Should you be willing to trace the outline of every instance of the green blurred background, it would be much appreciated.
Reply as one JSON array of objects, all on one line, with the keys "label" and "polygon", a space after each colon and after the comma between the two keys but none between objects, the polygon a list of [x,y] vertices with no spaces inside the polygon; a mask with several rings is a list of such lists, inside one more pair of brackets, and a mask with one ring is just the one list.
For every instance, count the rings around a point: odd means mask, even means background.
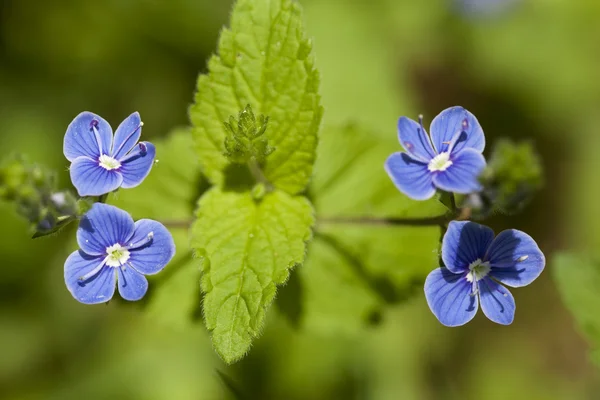
[{"label": "green blurred background", "polygon": [[[272,307],[264,334],[244,360],[228,368],[216,357],[202,323],[189,327],[158,326],[145,318],[139,308],[114,302],[106,306],[87,307],[76,302],[63,285],[63,261],[72,248],[73,228],[50,238],[31,240],[27,224],[17,216],[12,204],[2,204],[0,242],[0,399],[236,399],[219,374],[227,375],[243,399],[600,399],[600,381],[587,356],[587,346],[561,301],[551,277],[552,264],[533,286],[514,292],[518,307],[516,320],[510,328],[493,324],[480,315],[465,328],[443,328],[430,313],[421,292],[406,302],[386,309],[384,323],[344,336],[296,330]],[[446,106],[463,105],[479,118],[491,146],[500,137],[534,141],[545,163],[546,187],[522,213],[515,216],[495,216],[487,222],[497,231],[509,227],[525,230],[537,240],[550,262],[555,251],[600,243],[598,189],[591,186],[600,167],[600,112],[600,3],[596,0],[521,0],[497,13],[464,13],[450,0],[303,0],[308,34],[314,38],[327,124],[344,124],[351,120],[394,136],[397,116],[424,114],[427,122]],[[60,172],[60,187],[69,188],[67,163],[62,154],[62,138],[69,121],[83,109],[99,113],[114,125],[136,109],[144,119],[144,136],[151,140],[167,134],[172,128],[185,125],[198,73],[206,70],[205,62],[215,48],[220,27],[228,22],[230,0],[51,0],[5,0],[0,3],[0,155],[17,151]]]}]

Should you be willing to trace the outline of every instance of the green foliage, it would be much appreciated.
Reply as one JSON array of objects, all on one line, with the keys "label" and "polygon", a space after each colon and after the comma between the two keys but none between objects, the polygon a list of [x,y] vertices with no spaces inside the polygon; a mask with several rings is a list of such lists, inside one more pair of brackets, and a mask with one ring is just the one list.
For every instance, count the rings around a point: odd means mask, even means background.
[{"label": "green foliage", "polygon": [[18,155],[5,159],[0,166],[0,199],[15,203],[18,213],[30,223],[34,238],[40,237],[54,233],[76,219],[78,212],[76,198],[69,192],[58,192],[56,188],[56,177],[53,171],[38,165],[27,162],[24,157]]},{"label": "green foliage", "polygon": [[[390,41],[389,27],[404,27],[414,21],[403,12],[401,22],[395,21],[391,24],[388,20],[392,13],[382,5],[383,1],[355,1],[350,4],[336,0],[302,0],[311,34],[315,37],[315,51],[318,56],[319,71],[324,78],[322,82],[320,91],[327,114],[326,118],[328,126],[341,126],[351,121],[367,126],[386,136],[395,136],[395,126],[399,114],[417,116],[424,109],[418,109],[415,100],[411,95],[415,88],[414,76],[404,82],[402,75],[412,71],[412,64],[398,63],[405,58],[405,48],[416,44],[421,48],[429,46],[422,46],[423,40],[414,41],[415,37],[423,38],[424,32],[412,33],[408,42],[399,46],[394,36],[394,41]],[[404,1],[400,8],[398,0],[391,0],[398,9],[405,10],[411,3]],[[423,8],[424,4],[415,3],[415,7]]]},{"label": "green foliage", "polygon": [[[151,277],[153,280],[148,297],[147,312],[151,317],[167,326],[180,328],[186,325],[196,312],[200,299],[199,281],[200,273],[197,262],[193,260],[189,245],[187,226],[181,222],[191,220],[195,201],[202,189],[202,181],[199,165],[193,147],[192,138],[187,129],[174,130],[167,139],[154,141],[157,151],[157,162],[143,184],[133,189],[119,191],[109,199],[111,203],[131,213],[134,219],[147,218],[155,219],[165,223],[173,235],[177,250],[174,258],[161,274]],[[179,224],[172,227],[171,223]]]},{"label": "green foliage", "polygon": [[[17,218],[13,205],[1,201],[2,238],[0,248],[4,262],[0,277],[3,302],[0,318],[0,385],[3,398],[20,399],[66,400],[119,398],[143,399],[212,400],[229,398],[215,372],[217,368],[233,378],[246,398],[269,399],[558,399],[591,399],[597,391],[598,377],[582,357],[581,340],[570,327],[571,317],[556,307],[555,285],[535,285],[517,293],[520,319],[515,326],[503,330],[481,317],[462,329],[448,329],[440,326],[421,297],[385,311],[385,323],[346,341],[335,330],[347,321],[322,312],[322,331],[331,324],[332,337],[294,329],[271,311],[263,338],[255,342],[247,360],[233,367],[222,367],[201,324],[177,333],[142,319],[147,315],[134,309],[142,304],[116,301],[109,306],[89,307],[76,303],[65,289],[62,274],[67,241],[75,239],[72,232],[32,241],[22,220]],[[433,117],[441,109],[458,102],[477,114],[491,143],[508,131],[513,138],[535,137],[536,147],[552,170],[552,188],[517,220],[497,215],[490,224],[499,226],[520,226],[548,249],[600,238],[600,187],[594,184],[599,167],[600,85],[597,50],[600,10],[599,1],[521,1],[513,12],[492,19],[464,21],[454,14],[454,0],[423,2],[388,0],[359,1],[301,0],[323,82],[320,87],[329,127],[347,123],[350,117],[391,140],[388,149],[397,148],[395,125],[398,115]],[[68,122],[84,107],[116,123],[135,109],[141,112],[150,141],[182,121],[183,111],[190,104],[190,71],[196,71],[214,49],[219,30],[228,17],[233,1],[197,0],[106,2],[21,0],[10,2],[10,11],[2,20],[2,42],[0,144],[4,152],[19,151],[58,172],[59,188],[70,186],[61,141]],[[193,262],[189,277],[173,274],[184,286],[180,289],[158,289],[179,264],[171,264],[150,284],[149,309],[160,300],[169,324],[181,323],[182,299],[199,303],[198,261]],[[151,200],[199,187],[173,187],[170,176],[160,174],[167,159],[163,145],[158,154],[160,162],[149,176],[165,178],[117,194],[125,200],[140,190],[162,221],[182,204],[175,199],[154,204]],[[277,292],[277,300],[291,292],[301,273],[311,267],[310,277],[338,269],[328,267],[325,259],[307,263],[293,273],[288,284]],[[340,253],[319,239],[311,241],[308,257],[331,253],[334,268]],[[178,258],[188,243],[183,229],[170,228],[178,243]],[[197,193],[183,209],[190,216]],[[340,273],[338,291],[345,291],[345,275]],[[196,297],[178,293],[186,287],[196,291]],[[353,301],[350,295],[339,303]],[[395,267],[402,270],[401,258]]]},{"label": "green foliage", "polygon": [[314,66],[311,41],[304,37],[301,8],[297,3],[290,0],[238,0],[231,15],[231,28],[222,30],[218,51],[209,61],[209,74],[199,76],[195,103],[190,110],[190,117],[194,127],[192,131],[203,171],[213,184],[222,185],[226,182],[230,163],[225,145],[228,134],[224,121],[240,112],[248,103],[255,112],[269,116],[269,127],[264,137],[276,150],[264,160],[264,174],[273,186],[292,194],[300,193],[306,186],[311,176],[317,145],[317,133],[323,111],[318,93],[319,75]]},{"label": "green foliage", "polygon": [[[369,275],[356,260],[346,252],[341,251],[332,243],[326,239],[318,236],[311,243],[305,264],[298,271],[301,298],[293,299],[302,303],[286,305],[285,313],[290,317],[290,307],[299,307],[298,315],[292,315],[293,320],[304,329],[321,333],[334,334],[340,333],[351,334],[358,332],[363,327],[370,316],[378,312],[382,304],[381,300],[369,285]],[[284,299],[291,295],[290,288],[285,287],[281,295]]]},{"label": "green foliage", "polygon": [[[275,296],[276,286],[287,281],[289,269],[304,262],[306,242],[312,237],[313,211],[308,199],[296,195],[305,189],[311,177],[316,154],[317,134],[323,112],[318,94],[319,76],[314,66],[311,43],[305,36],[299,3],[288,0],[238,0],[235,5],[231,17],[231,27],[221,32],[217,54],[209,60],[209,73],[199,77],[195,103],[190,110],[193,135],[202,170],[215,187],[201,198],[192,232],[192,246],[202,261],[202,290],[206,293],[203,305],[205,319],[217,351],[226,362],[230,363],[240,358],[248,351],[252,340],[259,335],[266,311]],[[247,185],[248,178],[255,180],[254,185]],[[236,166],[247,162],[248,168]]]},{"label": "green foliage", "polygon": [[201,285],[205,294],[203,307],[207,328],[212,331],[213,343],[217,352],[229,364],[244,356],[253,341],[260,333],[266,312],[276,294],[276,285],[284,283],[288,278],[290,269],[302,263],[306,252],[306,244],[311,238],[311,227],[314,221],[312,206],[307,199],[301,196],[292,196],[282,191],[275,191],[267,194],[259,201],[255,201],[250,192],[226,192],[214,187],[202,197],[198,205],[197,219],[192,228],[192,247],[198,251],[203,273]]},{"label": "green foliage", "polygon": [[268,118],[261,114],[256,118],[249,104],[240,112],[237,120],[231,115],[229,122],[225,122],[226,131],[225,146],[225,154],[231,162],[238,163],[245,163],[254,158],[258,163],[263,163],[266,157],[276,149],[268,145],[268,140],[263,136],[267,128]]},{"label": "green foliage", "polygon": [[[309,247],[307,262],[299,271],[303,293],[301,322],[310,329],[329,332],[336,331],[352,332],[363,326],[366,320],[378,314],[378,310],[385,304],[396,303],[406,298],[431,270],[438,266],[439,227],[394,226],[369,222],[370,217],[425,217],[443,215],[447,210],[437,201],[415,202],[402,195],[393,185],[383,170],[383,163],[392,150],[399,145],[392,140],[380,140],[377,134],[356,126],[341,128],[326,128],[322,135],[316,167],[318,171],[310,188],[318,216],[317,235]],[[353,223],[344,223],[340,219],[354,219]]]},{"label": "green foliage", "polygon": [[565,304],[573,314],[581,331],[585,334],[592,347],[592,358],[595,363],[600,366],[600,313],[600,293],[598,289],[600,285],[600,258],[584,253],[558,253],[554,259],[554,278]]}]

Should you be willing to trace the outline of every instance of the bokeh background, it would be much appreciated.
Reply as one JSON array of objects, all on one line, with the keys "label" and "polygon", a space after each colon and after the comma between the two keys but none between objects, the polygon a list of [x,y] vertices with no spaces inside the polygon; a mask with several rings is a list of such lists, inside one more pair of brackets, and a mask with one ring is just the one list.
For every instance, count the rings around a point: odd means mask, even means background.
[{"label": "bokeh background", "polygon": [[[387,0],[303,0],[308,35],[313,37],[322,84],[326,123],[345,124],[349,119],[394,136],[397,116],[424,114],[427,121],[448,106],[461,105],[476,114],[491,145],[500,137],[533,141],[543,159],[547,185],[520,215],[492,217],[488,222],[496,231],[509,227],[525,230],[536,239],[549,258],[548,270],[530,287],[514,291],[519,311],[512,327],[497,326],[480,315],[464,328],[443,328],[428,311],[422,292],[385,310],[385,320],[350,335],[331,335],[297,330],[273,307],[263,336],[256,342],[247,358],[229,368],[216,357],[202,323],[183,327],[158,326],[144,317],[142,308],[117,303],[92,307],[79,305],[66,290],[62,275],[63,261],[72,248],[73,229],[56,236],[31,241],[27,223],[18,217],[12,204],[0,204],[0,399],[237,399],[600,399],[600,380],[587,355],[588,346],[560,298],[552,278],[552,254],[566,248],[591,246],[600,239],[597,176],[600,166],[600,3],[596,0],[429,1]],[[69,188],[67,163],[62,154],[62,138],[69,122],[81,111],[90,109],[115,125],[135,109],[143,115],[145,138],[156,139],[185,124],[198,73],[206,71],[206,60],[214,50],[220,28],[227,23],[230,0],[51,0],[4,0],[0,2],[0,153],[25,152],[29,158],[59,171],[60,187]]]}]

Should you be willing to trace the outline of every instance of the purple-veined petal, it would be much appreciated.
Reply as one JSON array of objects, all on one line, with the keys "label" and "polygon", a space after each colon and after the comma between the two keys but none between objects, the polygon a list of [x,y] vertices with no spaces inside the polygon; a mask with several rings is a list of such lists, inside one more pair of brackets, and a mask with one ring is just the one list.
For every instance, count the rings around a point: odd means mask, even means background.
[{"label": "purple-veined petal", "polygon": [[430,273],[426,279],[424,288],[426,299],[430,309],[442,324],[450,327],[463,325],[470,321],[476,314],[478,307],[478,297],[472,293],[472,283],[468,282],[464,274],[454,274],[446,268],[437,268]]},{"label": "purple-veined petal", "polygon": [[142,126],[140,116],[138,112],[134,112],[123,121],[118,127],[115,133],[112,150],[112,157],[118,160],[127,154],[135,145],[138,141],[141,135]]},{"label": "purple-veined petal", "polygon": [[101,203],[95,203],[89,211],[81,218],[77,232],[77,240],[79,245],[82,250],[89,254],[98,255],[106,255],[106,249],[118,243],[123,245],[129,241],[133,234],[135,226],[132,217],[126,212],[114,206]]},{"label": "purple-veined petal", "polygon": [[[78,157],[85,156],[96,159],[100,157],[102,148],[102,154],[110,154],[110,150],[112,143],[112,129],[108,122],[101,117],[91,112],[82,112],[72,121],[68,127],[64,138],[63,147],[63,151],[66,158],[72,162]],[[100,140],[102,147],[99,146],[98,140]],[[94,125],[97,131],[94,132]],[[94,123],[91,121],[98,121]]]},{"label": "purple-veined petal", "polygon": [[107,302],[111,299],[114,293],[116,276],[113,268],[104,265],[104,257],[100,256],[91,256],[80,250],[72,253],[65,262],[64,271],[65,282],[68,289],[76,300],[85,304],[94,304]]},{"label": "purple-veined petal", "polygon": [[491,321],[504,325],[508,325],[513,322],[516,307],[514,299],[511,293],[504,287],[491,279],[490,280],[487,276],[478,282],[481,307],[484,313]]},{"label": "purple-veined petal", "polygon": [[99,196],[115,190],[121,186],[123,179],[122,174],[115,170],[108,170],[99,165],[99,162],[87,157],[79,157],[74,160],[71,165],[70,170],[71,181],[77,190],[80,196]]},{"label": "purple-veined petal", "polygon": [[453,154],[463,149],[470,148],[480,153],[485,149],[485,137],[482,128],[474,115],[462,107],[456,106],[442,111],[439,115],[435,117],[431,124],[430,129],[431,136],[434,148],[439,152],[443,152],[448,151],[450,143],[455,136],[461,132],[465,132],[464,134],[460,134],[459,138],[454,146]]},{"label": "purple-veined petal", "polygon": [[490,276],[507,285],[513,287],[521,287],[529,284],[539,276],[545,267],[545,257],[532,237],[521,231],[510,229],[500,233],[492,243],[485,260],[490,262],[491,267]]},{"label": "purple-veined petal", "polygon": [[481,190],[481,185],[478,178],[486,165],[485,159],[482,154],[472,149],[465,149],[457,153],[452,155],[450,159],[453,163],[443,171],[436,171],[433,176],[433,182],[436,187],[445,191],[463,194],[467,194]]},{"label": "purple-veined petal", "polygon": [[401,117],[398,121],[398,137],[401,145],[405,148],[407,153],[413,158],[422,162],[427,163],[436,155],[431,145],[431,143],[426,131],[421,125],[413,120],[406,117]]},{"label": "purple-veined petal", "polygon": [[152,143],[146,142],[140,142],[136,148],[135,148],[121,160],[121,167],[119,170],[123,177],[123,182],[121,186],[124,188],[132,188],[139,185],[146,177],[149,174],[154,162],[156,151],[155,147]]},{"label": "purple-veined petal", "polygon": [[403,193],[414,200],[425,200],[430,198],[434,195],[436,190],[433,185],[431,173],[428,169],[426,164],[415,160],[405,153],[401,152],[397,152],[389,156],[385,163],[384,168],[397,188]]},{"label": "purple-veined petal", "polygon": [[143,274],[153,274],[157,273],[163,269],[173,257],[175,253],[175,244],[172,236],[165,226],[156,221],[148,219],[143,219],[135,222],[135,232],[133,236],[127,243],[130,253],[129,263],[138,271]]},{"label": "purple-veined petal", "polygon": [[446,267],[451,271],[455,273],[465,272],[470,264],[478,259],[483,260],[494,238],[494,232],[489,227],[472,222],[464,221],[453,221],[449,223],[448,228],[442,240],[442,259]]},{"label": "purple-veined petal", "polygon": [[118,287],[119,293],[123,299],[130,301],[136,301],[141,299],[146,294],[148,287],[148,282],[144,275],[129,266],[126,265],[117,269],[118,271]]}]

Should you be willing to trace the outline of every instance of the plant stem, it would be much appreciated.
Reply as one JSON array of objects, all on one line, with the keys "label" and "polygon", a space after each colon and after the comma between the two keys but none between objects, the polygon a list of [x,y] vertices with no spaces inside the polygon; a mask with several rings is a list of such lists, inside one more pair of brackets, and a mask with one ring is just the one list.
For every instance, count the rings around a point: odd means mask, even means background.
[{"label": "plant stem", "polygon": [[452,213],[457,214],[459,210],[458,209],[457,207],[454,193],[450,193],[451,211]]},{"label": "plant stem", "polygon": [[[364,217],[360,216],[338,217],[321,217],[317,218],[317,226],[340,224],[353,225],[403,226],[439,226],[445,229],[449,222],[454,220],[459,221],[467,220],[471,217],[471,212],[470,208],[455,208],[455,212],[450,212],[442,215],[430,217],[401,218],[391,217]],[[192,222],[191,220],[167,220],[162,222],[166,227],[175,229],[180,228],[189,228]]]},{"label": "plant stem", "polygon": [[459,221],[468,220],[471,216],[471,208],[457,208],[453,193],[450,198],[452,211],[445,214],[431,217],[413,218],[367,217],[322,217],[317,219],[317,225],[332,224],[358,224],[362,225],[407,226],[439,226],[444,228],[453,220]]},{"label": "plant stem", "polygon": [[262,183],[265,187],[268,192],[272,191],[273,187],[264,174],[258,163],[254,157],[252,157],[247,161],[247,165],[252,175],[257,183]]},{"label": "plant stem", "polygon": [[446,214],[438,216],[419,218],[402,218],[370,217],[328,217],[318,218],[317,223],[319,225],[334,224],[348,224],[371,225],[376,225],[391,226],[395,225],[412,226],[439,226],[444,225],[454,219],[454,215],[450,214]]}]

